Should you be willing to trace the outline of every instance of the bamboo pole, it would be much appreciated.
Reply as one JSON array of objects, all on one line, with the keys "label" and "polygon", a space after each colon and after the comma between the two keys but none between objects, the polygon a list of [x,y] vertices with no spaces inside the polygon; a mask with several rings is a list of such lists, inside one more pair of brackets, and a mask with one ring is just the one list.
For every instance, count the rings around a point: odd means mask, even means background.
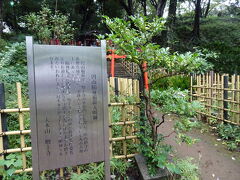
[{"label": "bamboo pole", "polygon": [[59,171],[60,177],[61,178],[65,177],[64,176],[64,169],[62,168],[61,167]]},{"label": "bamboo pole", "polygon": [[[127,113],[126,115],[126,110],[127,110],[125,106],[122,106],[121,109],[121,121],[125,123],[124,124],[122,128],[122,136],[125,137],[126,137],[126,126],[125,122],[127,117],[126,118]],[[128,92],[126,92],[127,88],[126,87],[127,83],[126,85],[126,81],[125,79],[121,79],[121,83],[120,81],[121,86],[121,90],[120,91],[124,94]],[[127,147],[126,138],[124,138],[122,144],[123,142],[123,154],[126,155],[127,155]]]},{"label": "bamboo pole", "polygon": [[127,155],[126,156],[124,155],[120,155],[112,157],[116,159],[121,159],[130,158],[134,157],[136,154],[131,154]]},{"label": "bamboo pole", "polygon": [[[238,104],[237,108],[240,113],[240,92],[238,92],[237,95],[237,100]],[[236,86],[239,91],[240,89],[240,77],[238,74],[237,79],[237,86]],[[240,124],[240,114],[238,114],[237,123]]]},{"label": "bamboo pole", "polygon": [[[21,85],[20,83],[17,83],[17,90],[18,104],[18,108],[21,108],[19,109],[23,108],[22,102],[22,98]],[[23,131],[24,129],[24,124],[23,113],[21,112],[19,112],[19,119],[20,131]],[[26,169],[26,156],[25,152],[21,152],[22,156],[22,161],[23,169]],[[22,135],[21,133],[20,138],[21,149],[24,148],[25,148],[25,138],[23,133]]]},{"label": "bamboo pole", "polygon": [[[234,112],[236,108],[235,107],[235,102],[234,104],[235,100],[235,91],[231,91],[231,94],[232,98],[231,96],[232,103],[230,103],[230,109],[233,109]],[[235,86],[236,84],[235,79],[235,75],[232,75],[231,78],[231,83],[232,81],[231,87],[232,89],[236,89]],[[231,113],[230,117],[231,119],[231,121],[236,122],[236,113]]]},{"label": "bamboo pole", "polygon": [[15,108],[11,109],[0,109],[0,113],[16,113],[25,112],[29,112],[30,110],[30,108]]},{"label": "bamboo pole", "polygon": [[1,152],[4,154],[15,153],[22,152],[31,151],[32,149],[32,147],[25,147],[23,148],[18,148],[10,149],[6,149]]},{"label": "bamboo pole", "polygon": [[[3,140],[3,136],[0,136],[0,160],[3,160],[4,158],[4,154],[3,151],[4,153]],[[0,112],[0,133],[2,133],[2,117]],[[0,168],[4,168],[2,167],[0,167]]]},{"label": "bamboo pole", "polygon": [[17,131],[12,131],[0,132],[0,137],[10,135],[20,135],[25,134],[23,135],[27,134],[30,134],[31,132],[31,130],[21,130],[23,131],[19,130]]},{"label": "bamboo pole", "polygon": [[79,166],[77,166],[77,174],[81,175],[79,174],[81,174],[81,170]]},{"label": "bamboo pole", "polygon": [[[113,152],[113,147],[112,142],[108,143],[110,144],[109,151],[110,149],[110,160],[112,158]],[[113,110],[109,108],[109,124],[111,124],[112,124],[112,114],[111,110]],[[108,102],[110,105],[110,94],[109,81],[108,84]],[[112,138],[112,126],[110,125],[109,128],[109,138]],[[112,85],[115,89],[114,82],[113,80],[111,83],[110,81],[111,85],[111,87]]]},{"label": "bamboo pole", "polygon": [[132,139],[136,139],[138,137],[134,135],[135,136],[127,136],[121,137],[111,138],[110,141],[115,142],[116,141],[120,141]]}]

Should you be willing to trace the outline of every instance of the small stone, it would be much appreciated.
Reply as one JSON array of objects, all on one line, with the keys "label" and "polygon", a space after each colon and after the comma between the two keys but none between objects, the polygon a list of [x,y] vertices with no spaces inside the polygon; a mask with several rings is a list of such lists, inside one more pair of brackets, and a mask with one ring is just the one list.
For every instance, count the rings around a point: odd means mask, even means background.
[{"label": "small stone", "polygon": [[217,141],[221,141],[221,139],[217,139]]},{"label": "small stone", "polygon": [[110,175],[111,179],[115,179],[116,177],[116,175],[111,175],[111,177]]},{"label": "small stone", "polygon": [[128,159],[128,162],[132,162],[132,160],[130,159]]},{"label": "small stone", "polygon": [[236,160],[235,157],[232,157],[232,160]]},{"label": "small stone", "polygon": [[213,179],[215,176],[215,174],[212,174]]}]

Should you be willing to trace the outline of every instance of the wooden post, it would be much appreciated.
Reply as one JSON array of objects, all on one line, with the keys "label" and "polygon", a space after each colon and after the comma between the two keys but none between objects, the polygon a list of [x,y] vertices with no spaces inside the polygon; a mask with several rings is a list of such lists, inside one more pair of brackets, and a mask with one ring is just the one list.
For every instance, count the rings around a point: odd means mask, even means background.
[{"label": "wooden post", "polygon": [[111,52],[111,77],[114,77],[115,75],[115,53],[113,49]]},{"label": "wooden post", "polygon": [[[5,91],[4,84],[2,83],[0,83],[0,109],[4,109],[6,108],[5,103]],[[3,113],[0,114],[1,118],[1,124],[2,128],[1,126],[3,132],[6,132],[8,128],[7,127],[7,114]],[[8,149],[8,137],[6,136],[2,136],[4,137],[1,137],[3,141],[3,149]]]},{"label": "wooden post", "polygon": [[237,107],[238,111],[237,109],[238,113],[237,120],[238,125],[240,122],[240,77],[238,74],[237,79],[237,87],[236,85],[238,92],[236,92],[237,94],[237,103],[238,103]]},{"label": "wooden post", "polygon": [[[112,109],[110,109],[112,107],[109,107],[109,125],[110,125],[109,130],[109,139],[112,139]],[[109,83],[108,81],[108,103],[110,103],[110,83],[114,88],[114,81],[110,81]],[[110,152],[110,159],[112,158],[113,154],[113,150],[112,141],[110,141],[110,148],[109,146]]]},{"label": "wooden post", "polygon": [[224,99],[223,104],[223,109],[224,107],[223,114],[223,118],[226,120],[228,120],[228,110],[225,109],[228,109],[228,102],[225,100],[228,100],[228,90],[225,89],[228,88],[228,76],[225,75],[223,80],[223,101]]},{"label": "wooden post", "polygon": [[191,73],[190,76],[190,100],[192,103],[193,99],[193,73]]},{"label": "wooden post", "polygon": [[[236,106],[236,95],[235,97],[236,93],[236,86],[235,75],[232,75],[231,78],[231,101],[230,110],[236,111],[235,104]],[[236,113],[231,112],[232,116],[231,114],[231,121],[236,122]]]},{"label": "wooden post", "polygon": [[[4,86],[1,82],[0,87],[0,109],[3,109],[5,105],[4,90]],[[3,155],[4,149],[4,143],[3,136],[0,136],[0,160],[3,160],[4,158],[4,153]],[[2,135],[3,129],[3,125],[4,121],[3,119],[3,115],[4,114],[0,113],[0,132]],[[0,167],[0,168],[4,168],[2,167]]]}]

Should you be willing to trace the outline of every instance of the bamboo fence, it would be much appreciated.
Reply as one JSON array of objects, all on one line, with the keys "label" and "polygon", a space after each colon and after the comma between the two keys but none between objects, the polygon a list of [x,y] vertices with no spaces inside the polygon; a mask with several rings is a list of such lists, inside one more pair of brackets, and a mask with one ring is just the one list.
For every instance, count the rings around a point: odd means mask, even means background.
[{"label": "bamboo fence", "polygon": [[240,125],[240,76],[238,75],[219,74],[219,73],[210,72],[205,74],[199,75],[191,75],[191,99],[201,101],[205,107],[204,111],[197,112],[205,117],[209,123],[213,120],[217,120],[237,125]]},{"label": "bamboo fence", "polygon": [[[108,84],[109,100],[112,99],[115,101],[109,101],[109,125],[110,157],[113,158],[124,159],[133,157],[137,151],[131,146],[136,142],[137,137],[135,133],[135,129],[134,125],[139,116],[139,108],[137,100],[139,96],[139,81],[130,79],[120,78],[109,78]],[[23,106],[22,99],[21,84],[17,82],[17,108],[2,108],[0,103],[0,159],[4,159],[5,156],[14,153],[20,153],[22,161],[22,168],[15,171],[15,173],[31,172],[32,170],[31,164],[27,163],[31,161],[31,155],[29,160],[27,158],[26,153],[32,150],[31,146],[26,146],[26,137],[30,139],[31,130],[25,128],[24,119],[27,114],[29,114],[30,108],[24,108]],[[5,116],[5,114],[16,113],[18,114],[18,129],[8,131],[3,129],[3,121],[6,121]],[[20,137],[20,143],[19,147],[7,149],[4,145],[5,138],[12,135]],[[121,102],[113,99],[116,99],[123,96],[136,96],[136,101],[130,103],[126,101]],[[120,110],[120,118],[113,121],[113,112],[114,108],[119,108],[116,110]],[[59,173],[60,177],[64,177],[64,168],[60,168]],[[117,134],[113,132],[116,128],[121,130],[121,134]],[[76,166],[77,173],[80,174],[81,172],[80,168]]]}]

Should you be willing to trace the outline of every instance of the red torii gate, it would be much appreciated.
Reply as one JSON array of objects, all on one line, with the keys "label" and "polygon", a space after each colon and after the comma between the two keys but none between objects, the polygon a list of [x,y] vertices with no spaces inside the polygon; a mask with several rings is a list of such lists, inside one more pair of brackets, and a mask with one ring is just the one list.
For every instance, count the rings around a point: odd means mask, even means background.
[{"label": "red torii gate", "polygon": [[[115,49],[110,49],[107,51],[111,53],[108,56],[107,54],[107,58],[111,59],[111,63],[110,74],[111,77],[115,77],[115,59],[121,59],[119,58],[125,59],[126,57],[126,55],[122,55],[122,56],[115,54],[116,49],[115,51]],[[148,77],[147,68],[147,64],[145,61],[142,65],[142,66],[144,73],[144,85],[146,90],[149,90]]]}]

